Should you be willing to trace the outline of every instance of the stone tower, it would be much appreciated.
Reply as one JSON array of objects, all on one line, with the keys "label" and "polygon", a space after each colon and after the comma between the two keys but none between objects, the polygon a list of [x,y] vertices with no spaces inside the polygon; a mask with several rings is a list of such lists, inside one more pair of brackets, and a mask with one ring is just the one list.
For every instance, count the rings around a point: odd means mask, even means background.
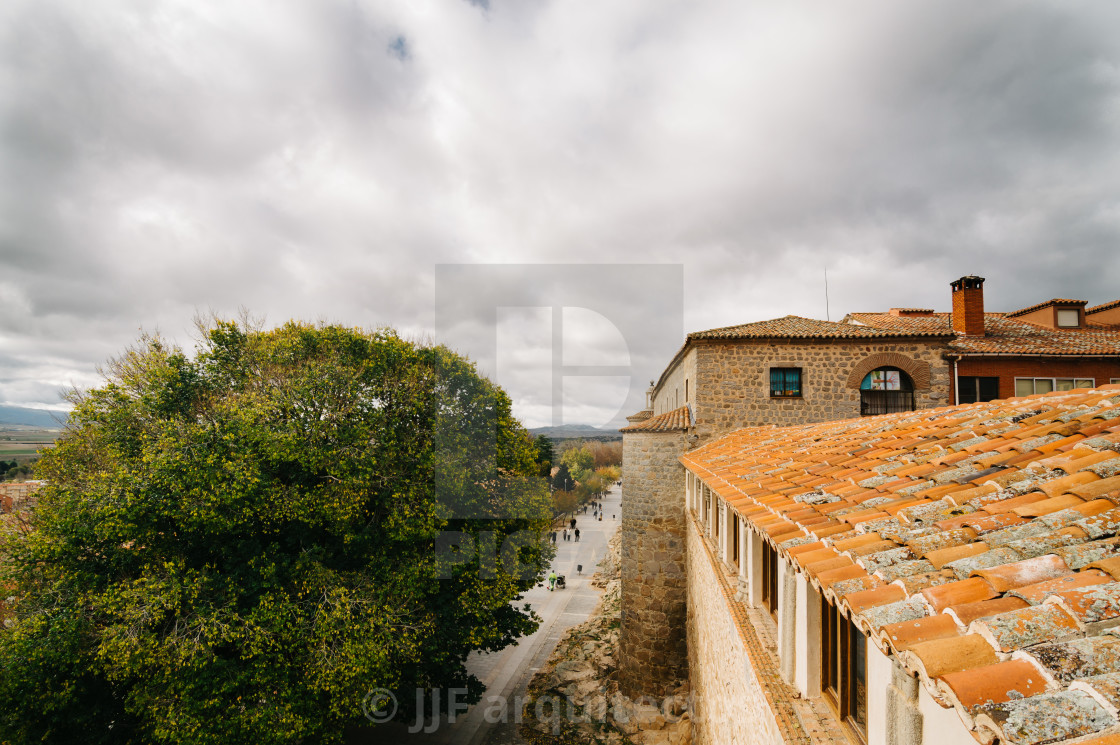
[{"label": "stone tower", "polygon": [[632,423],[623,429],[623,467],[624,471],[621,534],[621,609],[619,691],[633,699],[641,696],[664,697],[687,677],[686,616],[686,534],[683,468],[677,459],[688,447],[689,409],[685,407],[652,417],[652,402],[647,402],[648,409],[628,419]]}]

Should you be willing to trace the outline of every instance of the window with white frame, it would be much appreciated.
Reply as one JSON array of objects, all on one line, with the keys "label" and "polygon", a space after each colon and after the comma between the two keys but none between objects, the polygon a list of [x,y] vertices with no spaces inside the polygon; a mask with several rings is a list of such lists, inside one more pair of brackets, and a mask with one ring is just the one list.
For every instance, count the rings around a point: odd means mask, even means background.
[{"label": "window with white frame", "polygon": [[1096,381],[1092,378],[1017,378],[1015,380],[1015,396],[1026,396],[1038,393],[1048,393],[1054,391],[1068,391],[1077,388],[1093,388]]}]

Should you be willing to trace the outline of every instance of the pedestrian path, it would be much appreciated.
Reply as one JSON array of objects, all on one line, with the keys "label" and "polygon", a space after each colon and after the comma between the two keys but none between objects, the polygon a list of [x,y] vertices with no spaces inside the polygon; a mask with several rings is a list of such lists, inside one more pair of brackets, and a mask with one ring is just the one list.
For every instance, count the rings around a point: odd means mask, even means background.
[{"label": "pedestrian path", "polygon": [[580,541],[564,541],[559,530],[552,568],[566,579],[566,588],[550,591],[545,583],[530,589],[517,604],[528,603],[541,617],[541,625],[535,633],[498,652],[472,654],[465,666],[488,687],[481,701],[453,723],[441,722],[434,732],[409,734],[406,726],[378,727],[361,739],[352,740],[353,745],[409,744],[426,745],[518,745],[522,743],[517,722],[529,681],[545,663],[565,631],[587,619],[598,604],[601,591],[589,582],[607,551],[607,544],[621,522],[621,490],[616,485],[603,499],[603,520],[593,518],[591,510],[575,515],[580,533]]}]

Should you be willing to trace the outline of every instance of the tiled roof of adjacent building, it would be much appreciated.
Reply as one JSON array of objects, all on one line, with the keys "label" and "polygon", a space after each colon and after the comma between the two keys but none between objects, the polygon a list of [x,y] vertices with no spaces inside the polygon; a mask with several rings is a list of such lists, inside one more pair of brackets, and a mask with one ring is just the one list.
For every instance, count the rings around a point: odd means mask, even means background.
[{"label": "tiled roof of adjacent building", "polygon": [[687,405],[621,428],[619,432],[665,432],[685,430],[691,426],[691,416]]},{"label": "tiled roof of adjacent building", "polygon": [[980,742],[1041,743],[1120,733],[1120,386],[1114,386],[785,428],[753,428],[736,431],[681,456],[680,461],[722,497],[803,572],[828,601],[840,605],[871,641],[922,681],[928,692],[945,707],[953,707]]},{"label": "tiled roof of adjacent building", "polygon": [[1087,300],[1067,299],[1055,298],[1035,304],[1031,306],[1006,313],[1006,317],[1015,317],[1033,312],[1049,306],[1058,305],[1083,305],[1087,304]]},{"label": "tiled roof of adjacent building", "polygon": [[[1014,319],[1000,313],[985,313],[985,336],[957,337],[949,345],[950,350],[966,354],[980,354],[1110,356],[1120,355],[1120,328],[1094,325],[1081,329],[1053,329]],[[904,317],[883,313],[853,313],[846,317],[855,325],[895,331],[911,330],[928,334],[951,332],[951,313],[941,313],[918,317]]]},{"label": "tiled roof of adjacent building", "polygon": [[1120,306],[1120,299],[1084,309],[1086,313],[1094,313],[1112,309]]},{"label": "tiled roof of adjacent building", "polygon": [[940,328],[927,330],[919,327],[898,328],[863,326],[847,323],[833,322],[788,315],[780,318],[690,333],[687,339],[732,339],[755,338],[854,338],[932,336],[951,336],[953,332]]}]

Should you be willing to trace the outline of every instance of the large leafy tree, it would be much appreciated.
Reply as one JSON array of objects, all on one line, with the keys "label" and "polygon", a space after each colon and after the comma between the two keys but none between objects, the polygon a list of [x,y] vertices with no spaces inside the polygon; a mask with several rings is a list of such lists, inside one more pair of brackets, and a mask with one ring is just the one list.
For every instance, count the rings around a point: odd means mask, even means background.
[{"label": "large leafy tree", "polygon": [[[541,538],[549,523],[548,491],[536,474],[534,443],[512,417],[507,396],[447,348],[409,344],[393,333],[291,323],[268,332],[243,323],[217,322],[207,328],[193,356],[148,337],[107,367],[104,387],[72,395],[75,407],[65,433],[38,466],[45,485],[29,532],[9,532],[1,547],[0,586],[17,597],[0,640],[0,742],[118,743],[307,743],[340,741],[343,728],[362,719],[364,697],[372,687],[396,691],[404,715],[418,688],[464,686],[477,696],[482,686],[463,669],[470,650],[498,650],[536,627],[532,612],[510,603],[542,576],[548,550]],[[439,554],[439,537],[459,535],[454,556]]]}]

